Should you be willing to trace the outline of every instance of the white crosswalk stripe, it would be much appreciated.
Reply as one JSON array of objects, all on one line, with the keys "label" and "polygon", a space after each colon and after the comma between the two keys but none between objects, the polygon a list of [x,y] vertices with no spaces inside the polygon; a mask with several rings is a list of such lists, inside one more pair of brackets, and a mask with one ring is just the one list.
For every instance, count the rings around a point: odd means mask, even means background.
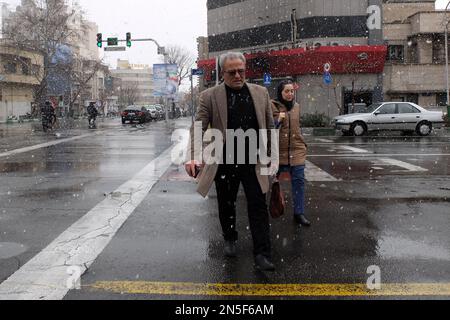
[{"label": "white crosswalk stripe", "polygon": [[306,161],[306,171],[305,169],[306,180],[312,182],[333,182],[340,181],[334,177],[315,165],[309,161]]},{"label": "white crosswalk stripe", "polygon": [[[428,172],[429,170],[424,168],[407,163],[399,160],[387,158],[380,158],[382,159],[377,159],[372,161],[373,165],[378,166],[391,166],[398,167],[402,168],[409,172]],[[397,170],[391,171],[393,173],[400,172],[404,172],[404,170],[403,171]]]},{"label": "white crosswalk stripe", "polygon": [[86,271],[109,243],[123,224],[145,198],[163,174],[171,165],[171,147],[150,163],[133,178],[124,184],[108,197],[70,227],[48,246],[38,254],[0,285],[0,300],[62,300],[69,290],[68,281],[72,276],[67,271],[79,270],[79,277]]}]

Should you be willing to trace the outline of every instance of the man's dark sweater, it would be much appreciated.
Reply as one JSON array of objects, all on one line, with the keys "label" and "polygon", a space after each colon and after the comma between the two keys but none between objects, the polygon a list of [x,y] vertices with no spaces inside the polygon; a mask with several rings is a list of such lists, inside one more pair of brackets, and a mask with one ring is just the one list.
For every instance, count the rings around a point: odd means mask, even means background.
[{"label": "man's dark sweater", "polygon": [[[228,112],[228,125],[227,129],[235,131],[241,129],[245,132],[249,130],[255,130],[257,139],[259,139],[259,126],[254,104],[253,100],[250,94],[248,87],[245,85],[241,90],[235,90],[230,88],[226,85]],[[245,163],[249,165],[249,140],[247,137],[245,147]],[[238,164],[238,139],[235,137],[235,155],[233,164]],[[225,144],[224,154],[227,155],[226,150],[226,146]],[[232,164],[228,161],[224,160],[226,164]],[[223,159],[228,159],[228,156]]]}]

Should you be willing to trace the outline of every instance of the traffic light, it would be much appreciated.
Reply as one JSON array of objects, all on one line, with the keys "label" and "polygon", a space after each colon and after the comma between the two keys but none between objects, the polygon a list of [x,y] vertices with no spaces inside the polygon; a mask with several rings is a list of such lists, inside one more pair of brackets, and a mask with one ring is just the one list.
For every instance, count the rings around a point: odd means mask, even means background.
[{"label": "traffic light", "polygon": [[97,36],[97,44],[98,48],[102,48],[102,41],[103,43],[102,38],[102,33],[98,33]]},{"label": "traffic light", "polygon": [[128,32],[126,35],[126,43],[127,47],[131,47],[132,43],[131,42],[131,33]]}]

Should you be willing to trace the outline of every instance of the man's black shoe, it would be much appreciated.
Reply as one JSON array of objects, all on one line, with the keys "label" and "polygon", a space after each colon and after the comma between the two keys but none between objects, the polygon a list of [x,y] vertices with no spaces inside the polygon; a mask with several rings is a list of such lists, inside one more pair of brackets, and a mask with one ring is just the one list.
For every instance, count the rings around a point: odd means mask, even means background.
[{"label": "man's black shoe", "polygon": [[308,221],[304,215],[295,215],[294,218],[296,223],[303,226],[309,227],[311,226],[311,222],[309,220]]},{"label": "man's black shoe", "polygon": [[262,255],[257,255],[255,258],[255,265],[257,270],[264,271],[275,271],[275,267],[274,265],[269,259]]},{"label": "man's black shoe", "polygon": [[233,258],[237,256],[236,242],[234,241],[226,241],[225,243],[225,247],[224,252],[225,250],[225,256],[231,258]]}]

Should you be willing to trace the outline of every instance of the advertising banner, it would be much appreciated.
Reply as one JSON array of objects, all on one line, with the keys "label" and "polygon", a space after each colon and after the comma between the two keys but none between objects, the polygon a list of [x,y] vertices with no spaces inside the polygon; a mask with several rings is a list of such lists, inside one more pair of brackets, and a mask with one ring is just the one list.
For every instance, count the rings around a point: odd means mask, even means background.
[{"label": "advertising banner", "polygon": [[156,64],[153,66],[154,84],[154,97],[165,97],[174,98],[178,91],[178,66],[175,64]]}]

